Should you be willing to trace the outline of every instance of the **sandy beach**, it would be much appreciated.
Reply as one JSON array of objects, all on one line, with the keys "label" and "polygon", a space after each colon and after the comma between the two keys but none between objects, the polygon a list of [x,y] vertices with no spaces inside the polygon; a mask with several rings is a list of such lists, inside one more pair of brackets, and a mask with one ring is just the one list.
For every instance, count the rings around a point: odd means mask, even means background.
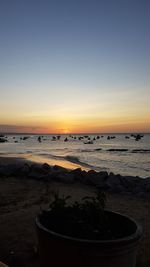
[{"label": "sandy beach", "polygon": [[[95,190],[94,186],[83,184],[78,181],[71,183],[61,181],[49,180],[36,179],[20,175],[10,175],[8,172],[8,175],[0,175],[0,232],[0,260],[8,264],[13,267],[20,267],[18,266],[27,267],[38,267],[38,259],[37,246],[35,222],[35,216],[39,213],[41,209],[47,207],[48,204],[53,192],[57,190],[62,194],[71,195],[75,200],[79,200],[81,197],[94,194]],[[150,203],[148,198],[138,197],[134,194],[116,193],[107,192],[107,208],[131,216],[141,224],[143,228],[143,236],[139,246],[137,261],[137,267],[143,267],[150,266],[150,257],[149,253],[150,245],[150,217],[149,213],[150,207]],[[0,158],[0,167],[15,164],[22,166],[28,163],[22,159],[10,158]]]}]

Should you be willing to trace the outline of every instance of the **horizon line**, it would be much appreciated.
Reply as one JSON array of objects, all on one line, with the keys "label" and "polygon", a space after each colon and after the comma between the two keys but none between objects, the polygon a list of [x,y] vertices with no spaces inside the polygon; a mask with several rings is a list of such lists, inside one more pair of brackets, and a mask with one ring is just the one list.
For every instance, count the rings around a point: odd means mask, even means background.
[{"label": "horizon line", "polygon": [[88,132],[74,133],[76,132],[72,133],[40,133],[24,132],[0,132],[0,135],[14,135],[12,134],[19,135],[94,135],[98,134],[96,135],[101,134],[136,134],[134,133],[139,134],[150,134],[150,132],[143,132],[132,131],[128,132]]}]

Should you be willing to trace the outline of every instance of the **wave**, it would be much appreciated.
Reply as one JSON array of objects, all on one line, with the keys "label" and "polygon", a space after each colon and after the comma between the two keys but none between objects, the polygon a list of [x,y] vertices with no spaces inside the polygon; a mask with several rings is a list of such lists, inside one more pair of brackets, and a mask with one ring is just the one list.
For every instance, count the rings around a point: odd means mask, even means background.
[{"label": "wave", "polygon": [[101,148],[98,148],[94,149],[82,149],[78,151],[81,152],[89,152],[87,153],[91,152],[100,151],[103,149]]},{"label": "wave", "polygon": [[101,148],[98,148],[94,149],[86,149],[80,150],[80,152],[85,153],[96,152],[100,151],[107,152],[121,152],[136,153],[150,153],[150,149],[135,149],[131,150],[127,148],[111,148],[106,150]]},{"label": "wave", "polygon": [[89,169],[92,169],[96,171],[102,171],[110,169],[108,168],[102,167],[104,168],[96,166],[80,161],[78,157],[70,155],[67,156],[63,157],[64,159],[71,162],[81,166],[81,167],[85,167]]},{"label": "wave", "polygon": [[129,150],[127,149],[123,149],[125,148],[120,149],[116,148],[118,149],[114,148],[110,148],[112,149],[108,149],[107,151],[112,152],[127,152]]},{"label": "wave", "polygon": [[108,168],[95,166],[91,164],[85,163],[87,162],[80,161],[80,159],[76,156],[69,155],[63,156],[56,155],[43,153],[41,155],[41,153],[37,155],[42,156],[47,158],[51,158],[57,160],[64,160],[75,164],[79,166],[79,167],[83,167],[89,169],[93,169],[97,171],[108,170]]},{"label": "wave", "polygon": [[70,162],[81,166],[84,167],[92,169],[95,169],[95,166],[92,165],[81,161],[80,160],[78,157],[70,155],[65,156],[64,157],[62,156],[61,158]]},{"label": "wave", "polygon": [[131,153],[150,153],[150,149],[135,149],[131,151],[133,152]]},{"label": "wave", "polygon": [[85,153],[94,152],[96,150],[94,149],[81,149],[77,152]]}]

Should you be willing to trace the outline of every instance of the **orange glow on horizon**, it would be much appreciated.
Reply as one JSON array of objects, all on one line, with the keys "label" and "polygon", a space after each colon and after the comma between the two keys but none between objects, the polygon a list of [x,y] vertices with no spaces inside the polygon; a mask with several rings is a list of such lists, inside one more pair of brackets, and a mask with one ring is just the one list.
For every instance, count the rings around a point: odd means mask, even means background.
[{"label": "orange glow on horizon", "polygon": [[16,124],[14,118],[13,122],[8,121],[8,124],[0,124],[0,132],[5,132],[28,133],[39,134],[41,133],[46,134],[57,134],[90,133],[111,133],[144,132],[150,132],[150,125],[148,117],[144,118],[124,117],[123,118],[119,117],[112,117],[110,118],[106,116],[105,117],[79,116],[78,117],[74,116],[68,115],[68,117],[59,118],[55,119],[57,117],[48,118],[50,117],[38,117],[38,115],[36,120],[33,120],[33,118],[24,120],[18,120]]},{"label": "orange glow on horizon", "polygon": [[99,123],[98,125],[93,125],[95,124],[89,125],[91,124],[85,125],[77,125],[79,126],[68,125],[68,127],[63,127],[59,128],[59,126],[57,129],[53,130],[52,129],[47,127],[47,130],[42,133],[48,133],[52,134],[54,133],[65,134],[69,134],[78,133],[76,134],[85,133],[115,133],[140,132],[150,132],[150,126],[147,122],[143,123],[137,123],[131,122],[129,123],[116,124],[114,123],[110,124],[106,124],[104,125]]}]

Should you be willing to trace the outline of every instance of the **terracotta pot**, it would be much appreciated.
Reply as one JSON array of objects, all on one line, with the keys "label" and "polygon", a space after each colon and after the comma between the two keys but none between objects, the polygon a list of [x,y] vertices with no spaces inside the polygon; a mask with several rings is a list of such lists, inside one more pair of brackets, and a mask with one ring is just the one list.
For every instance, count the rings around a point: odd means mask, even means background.
[{"label": "terracotta pot", "polygon": [[132,219],[128,217],[121,214],[109,211],[105,211],[108,215],[115,228],[124,227],[127,234],[122,238],[111,240],[92,240],[78,239],[60,234],[46,228],[41,224],[39,215],[36,219],[36,223],[39,243],[39,251],[40,267],[58,267],[62,266],[69,267],[135,267],[136,263],[136,256],[139,239],[140,239],[142,234],[142,230],[140,226]]}]

